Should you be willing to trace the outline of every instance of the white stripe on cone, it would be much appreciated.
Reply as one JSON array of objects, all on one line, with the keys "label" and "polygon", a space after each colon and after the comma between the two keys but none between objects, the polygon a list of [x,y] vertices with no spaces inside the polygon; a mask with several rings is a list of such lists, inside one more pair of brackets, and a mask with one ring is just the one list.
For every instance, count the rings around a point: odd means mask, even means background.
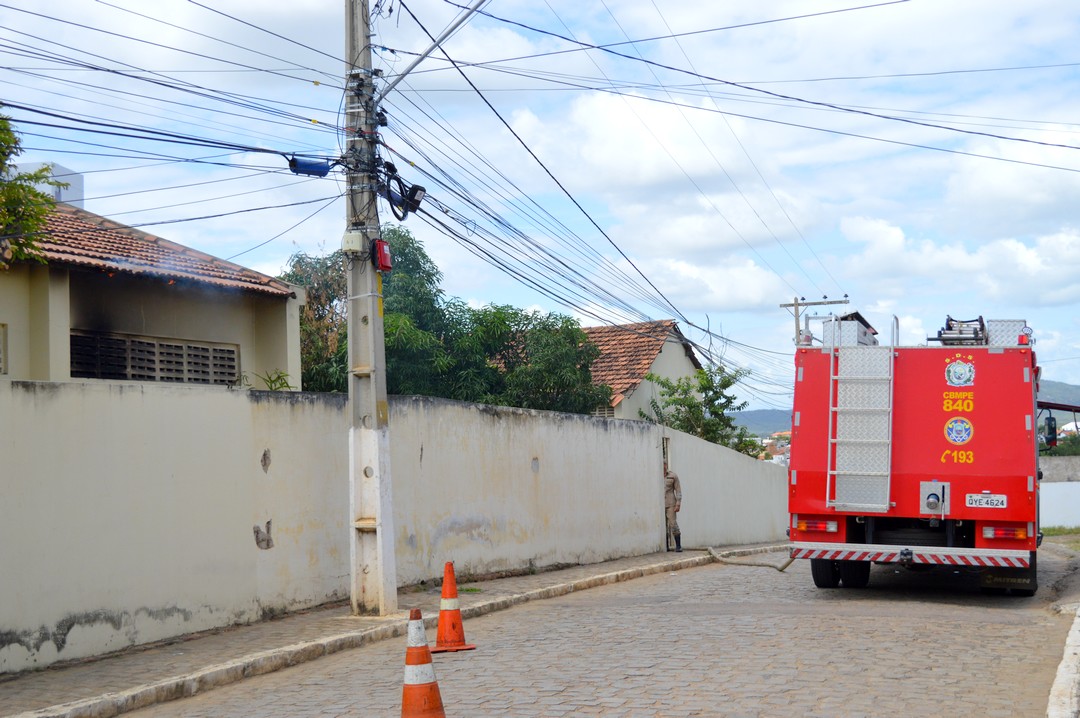
[{"label": "white stripe on cone", "polygon": [[421,685],[435,683],[436,679],[433,664],[428,663],[416,665],[405,665],[404,684],[409,685]]},{"label": "white stripe on cone", "polygon": [[408,647],[418,647],[427,645],[426,631],[422,620],[416,621],[409,621],[408,625],[407,644]]}]

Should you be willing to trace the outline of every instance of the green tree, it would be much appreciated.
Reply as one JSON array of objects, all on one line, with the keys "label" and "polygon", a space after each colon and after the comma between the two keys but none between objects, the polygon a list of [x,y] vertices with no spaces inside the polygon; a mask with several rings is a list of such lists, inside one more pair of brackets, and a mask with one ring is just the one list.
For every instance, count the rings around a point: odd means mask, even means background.
[{"label": "green tree", "polygon": [[326,392],[348,392],[347,355],[346,259],[343,252],[339,250],[320,257],[298,252],[290,257],[288,269],[279,278],[290,283],[304,286],[307,292],[307,302],[302,308],[300,317],[302,384],[304,390]]},{"label": "green tree", "polygon": [[607,404],[611,395],[610,387],[593,385],[590,366],[599,355],[599,349],[590,342],[575,320],[564,315],[531,312],[505,305],[490,305],[479,309],[471,308],[459,300],[447,303],[447,348],[452,365],[448,373],[451,381],[449,396],[463,400],[518,407],[579,413],[588,413]]},{"label": "green tree", "polygon": [[442,274],[426,252],[421,241],[402,226],[384,225],[382,235],[389,242],[393,261],[393,271],[384,276],[383,285],[384,307],[384,329],[387,369],[387,389],[389,394],[409,394],[450,397],[447,373],[453,364],[444,346],[447,323],[443,292],[440,287]]},{"label": "green tree", "polygon": [[757,456],[761,448],[745,428],[735,425],[733,414],[745,408],[748,402],[736,403],[738,399],[728,391],[748,372],[744,370],[728,371],[719,365],[697,370],[693,376],[673,380],[650,373],[645,378],[659,387],[659,398],[650,402],[651,413],[639,411],[640,417],[730,448],[750,456]]},{"label": "green tree", "polygon": [[9,117],[0,114],[0,269],[6,269],[15,260],[28,260],[45,261],[39,247],[39,240],[54,202],[53,198],[37,189],[40,185],[64,187],[68,184],[52,179],[52,167],[47,165],[33,172],[21,173],[16,171],[15,158],[22,153],[20,139],[12,127]]},{"label": "green tree", "polygon": [[[589,369],[599,352],[572,318],[556,314],[543,315],[497,304],[477,309],[458,299],[446,299],[440,287],[442,275],[419,241],[403,227],[386,225],[382,234],[390,243],[394,269],[383,278],[384,318],[388,393],[426,395],[493,404],[586,413],[607,404],[611,388],[593,386]],[[308,287],[308,302],[301,316],[303,384],[308,391],[348,391],[346,323],[346,259],[340,251],[324,257],[295,254],[281,279]]]},{"label": "green tree", "polygon": [[[1040,442],[1040,454],[1046,456],[1073,456],[1080,455],[1080,434],[1070,433],[1059,439],[1056,446],[1052,447],[1048,447],[1044,444]],[[1040,435],[1040,439],[1046,435],[1045,424],[1039,423],[1038,430]]]},{"label": "green tree", "polygon": [[[388,392],[398,394],[439,394],[438,376],[430,368],[445,363],[436,334],[442,326],[440,272],[425,252],[421,243],[404,228],[386,224],[382,235],[390,242],[394,270],[383,277],[384,331],[387,348]],[[323,256],[296,253],[290,258],[288,269],[278,278],[307,288],[307,302],[301,312],[301,350],[302,380],[305,391],[348,392],[347,303],[347,256],[339,250]]]},{"label": "green tree", "polygon": [[594,385],[591,375],[591,365],[599,357],[600,351],[587,337],[576,321],[569,317],[556,314],[531,314],[528,319],[528,329],[521,338],[523,358],[505,374],[503,402],[515,406],[578,413],[589,413],[608,404],[611,398],[611,388],[606,385]]},{"label": "green tree", "polygon": [[424,249],[422,242],[401,226],[385,225],[382,230],[383,238],[389,242],[393,261],[393,270],[384,276],[383,291],[385,312],[408,315],[417,328],[438,335],[445,330],[443,306],[444,295],[440,287],[443,275]]}]

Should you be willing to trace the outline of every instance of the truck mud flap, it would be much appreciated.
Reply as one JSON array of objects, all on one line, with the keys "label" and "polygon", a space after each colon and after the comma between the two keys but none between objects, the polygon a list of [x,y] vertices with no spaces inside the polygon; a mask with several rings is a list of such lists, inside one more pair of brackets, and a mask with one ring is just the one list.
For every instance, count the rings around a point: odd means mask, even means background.
[{"label": "truck mud flap", "polygon": [[985,570],[980,574],[980,587],[984,589],[1010,589],[1015,593],[1023,595],[1033,595],[1038,588],[1037,575],[1037,561],[1036,554],[1032,553],[1029,567],[1021,569],[994,568]]}]

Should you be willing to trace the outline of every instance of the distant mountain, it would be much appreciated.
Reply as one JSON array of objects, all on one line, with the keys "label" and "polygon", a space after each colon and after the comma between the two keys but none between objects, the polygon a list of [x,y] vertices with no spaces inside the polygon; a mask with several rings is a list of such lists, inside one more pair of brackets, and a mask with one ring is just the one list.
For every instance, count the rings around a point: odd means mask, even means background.
[{"label": "distant mountain", "polygon": [[1080,386],[1073,385],[1061,382],[1052,381],[1044,379],[1039,381],[1039,390],[1038,399],[1053,402],[1080,405]]},{"label": "distant mountain", "polygon": [[735,425],[746,427],[751,435],[762,437],[781,431],[791,431],[791,410],[780,410],[768,409],[766,410],[753,410],[737,412],[734,416]]}]

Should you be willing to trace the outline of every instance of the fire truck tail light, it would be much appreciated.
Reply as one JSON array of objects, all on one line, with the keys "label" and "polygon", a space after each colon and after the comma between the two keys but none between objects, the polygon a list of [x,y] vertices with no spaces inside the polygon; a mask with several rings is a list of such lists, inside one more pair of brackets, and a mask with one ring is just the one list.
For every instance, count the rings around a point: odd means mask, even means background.
[{"label": "fire truck tail light", "polygon": [[990,539],[1026,539],[1028,536],[1026,528],[1016,527],[1004,527],[984,526],[982,530],[983,538]]},{"label": "fire truck tail light", "polygon": [[828,532],[835,533],[838,529],[838,525],[837,521],[817,520],[798,520],[796,527],[799,531],[807,531]]}]

